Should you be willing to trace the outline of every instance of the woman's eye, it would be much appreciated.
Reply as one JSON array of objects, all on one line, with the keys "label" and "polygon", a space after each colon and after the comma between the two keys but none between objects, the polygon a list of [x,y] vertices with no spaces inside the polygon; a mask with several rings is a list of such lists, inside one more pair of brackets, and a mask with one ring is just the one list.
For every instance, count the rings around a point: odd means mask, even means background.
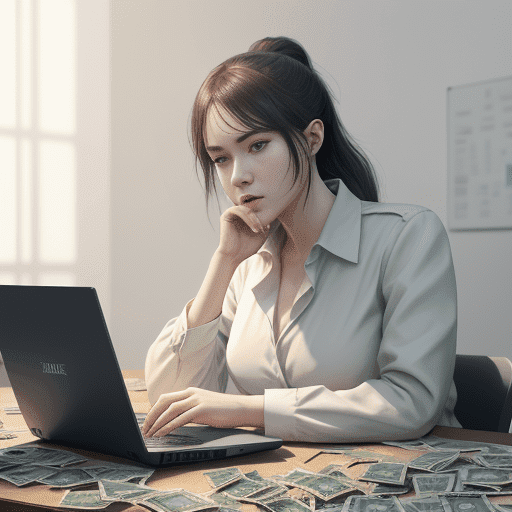
[{"label": "woman's eye", "polygon": [[254,148],[256,152],[261,151],[269,141],[259,141],[252,144],[251,148]]},{"label": "woman's eye", "polygon": [[214,164],[220,164],[225,163],[223,162],[227,159],[224,157],[218,157],[218,158],[214,160]]}]

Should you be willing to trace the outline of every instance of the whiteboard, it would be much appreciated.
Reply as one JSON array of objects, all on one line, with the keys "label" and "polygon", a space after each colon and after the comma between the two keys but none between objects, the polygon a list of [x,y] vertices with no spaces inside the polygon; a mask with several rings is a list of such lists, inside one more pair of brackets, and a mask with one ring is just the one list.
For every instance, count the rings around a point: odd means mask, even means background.
[{"label": "whiteboard", "polygon": [[448,179],[448,227],[452,230],[467,229],[512,228],[512,76],[471,84],[451,87],[447,88]]}]

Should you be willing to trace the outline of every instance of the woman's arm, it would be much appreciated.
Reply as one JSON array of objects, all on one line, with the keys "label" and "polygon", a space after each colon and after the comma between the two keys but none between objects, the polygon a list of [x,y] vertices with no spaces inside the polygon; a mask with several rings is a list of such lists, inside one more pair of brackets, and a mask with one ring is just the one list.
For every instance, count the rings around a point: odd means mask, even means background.
[{"label": "woman's arm", "polygon": [[199,291],[192,303],[187,315],[187,323],[189,329],[206,324],[217,318],[221,313],[224,300],[229,284],[238,265],[232,258],[226,256],[218,250],[214,254],[212,258],[206,275]]}]

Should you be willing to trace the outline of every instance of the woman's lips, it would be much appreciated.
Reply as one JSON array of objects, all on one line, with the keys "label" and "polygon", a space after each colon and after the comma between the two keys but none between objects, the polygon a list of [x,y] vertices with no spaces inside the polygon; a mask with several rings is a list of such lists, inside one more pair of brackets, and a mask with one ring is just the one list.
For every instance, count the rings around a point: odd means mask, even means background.
[{"label": "woman's lips", "polygon": [[262,201],[263,197],[258,197],[260,198],[255,198],[243,203],[243,205],[248,207],[252,209],[255,208],[260,205],[261,201]]}]

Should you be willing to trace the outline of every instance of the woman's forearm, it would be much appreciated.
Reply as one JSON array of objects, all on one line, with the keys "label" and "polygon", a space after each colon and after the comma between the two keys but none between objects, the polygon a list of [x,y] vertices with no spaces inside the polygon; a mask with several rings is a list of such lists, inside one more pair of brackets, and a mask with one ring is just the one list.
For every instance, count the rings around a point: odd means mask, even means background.
[{"label": "woman's forearm", "polygon": [[221,314],[223,302],[231,279],[239,263],[235,262],[216,251],[212,258],[206,275],[200,289],[191,306],[188,312],[187,319],[188,329],[203,325],[215,319]]}]

